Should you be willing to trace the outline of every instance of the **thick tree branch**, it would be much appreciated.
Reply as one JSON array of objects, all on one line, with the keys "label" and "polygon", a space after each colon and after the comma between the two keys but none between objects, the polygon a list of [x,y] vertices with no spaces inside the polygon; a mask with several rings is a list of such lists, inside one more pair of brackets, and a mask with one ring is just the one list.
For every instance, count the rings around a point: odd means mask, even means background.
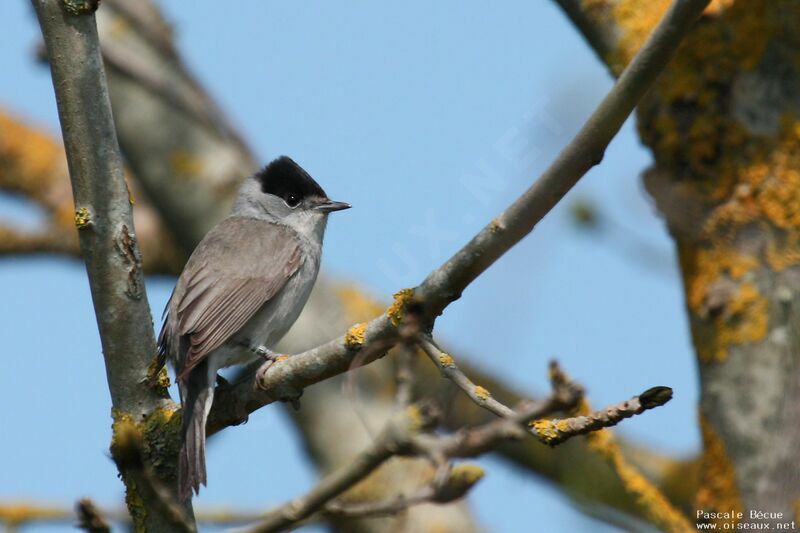
[{"label": "thick tree branch", "polygon": [[[209,434],[240,421],[243,416],[277,399],[286,400],[298,398],[305,387],[350,369],[354,355],[376,343],[394,342],[397,338],[396,327],[404,312],[405,307],[412,299],[422,305],[428,317],[432,319],[440,314],[447,305],[458,298],[463,290],[495,261],[530,232],[533,228],[591,167],[600,162],[605,149],[647,89],[651,86],[709,0],[677,0],[634,59],[573,140],[569,143],[543,175],[514,203],[490,223],[448,261],[434,271],[415,289],[405,289],[395,294],[395,303],[387,312],[360,329],[359,344],[352,343],[353,336],[343,336],[324,345],[295,356],[277,365],[260,380],[261,391],[252,389],[252,381],[245,380],[217,398],[209,420]],[[361,357],[364,365],[383,355],[384,350],[372,350],[367,357]]]},{"label": "thick tree branch", "polygon": [[58,0],[33,0],[48,50],[76,208],[75,223],[79,230],[81,250],[86,263],[104,354],[113,405],[138,416],[145,415],[160,405],[161,398],[144,385],[147,366],[155,351],[155,342],[141,269],[140,256],[135,234],[129,195],[124,179],[104,76],[93,14],[71,15]]},{"label": "thick tree branch", "polygon": [[[141,259],[134,229],[130,197],[124,178],[105,80],[93,10],[98,2],[60,2],[56,0],[32,0],[42,31],[49,58],[76,209],[75,222],[79,232],[80,247],[86,264],[101,340],[112,404],[118,417],[123,414],[137,422],[164,405],[164,398],[146,385],[147,367],[156,350],[153,329],[141,268]],[[166,516],[153,509],[141,516],[141,527],[154,531],[170,531],[174,529]],[[121,473],[124,480],[128,474],[124,469]]]}]

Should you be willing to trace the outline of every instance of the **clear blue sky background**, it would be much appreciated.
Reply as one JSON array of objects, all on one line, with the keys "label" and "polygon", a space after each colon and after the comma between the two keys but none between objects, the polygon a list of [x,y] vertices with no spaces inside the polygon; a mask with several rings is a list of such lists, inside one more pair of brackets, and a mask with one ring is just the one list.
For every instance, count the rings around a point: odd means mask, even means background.
[{"label": "clear blue sky background", "polygon": [[[195,72],[242,130],[264,162],[281,153],[292,155],[312,173],[333,197],[355,205],[330,223],[323,266],[332,275],[358,280],[381,298],[418,282],[528,186],[567,141],[610,86],[610,77],[553,2],[513,1],[491,10],[485,2],[326,3],[238,1],[233,9],[216,2],[162,2],[176,28],[179,47]],[[594,405],[617,402],[656,384],[671,385],[676,398],[666,407],[626,422],[620,433],[672,454],[688,454],[698,449],[695,371],[672,245],[640,185],[639,174],[651,161],[629,122],[607,152],[605,160],[528,237],[470,287],[436,324],[440,336],[487,368],[530,391],[546,390],[546,361],[555,355],[587,388]],[[106,452],[109,435],[109,399],[85,272],[78,261],[43,257],[0,259],[0,343],[5,351],[0,422],[0,499],[27,499],[69,503],[86,494],[109,506],[120,501],[122,490]],[[292,429],[277,409],[265,409],[246,426],[225,433],[210,451],[210,485],[197,504],[231,504],[260,508],[281,502],[309,487],[314,478]],[[557,490],[492,458],[481,459],[489,473],[470,498],[478,518],[492,531],[529,531],[531,517],[549,531],[605,531],[576,511]],[[27,1],[0,1],[0,104],[54,133],[59,132],[49,73],[32,61],[38,30]],[[608,232],[580,232],[570,222],[568,204],[583,197],[599,203],[612,227]],[[34,224],[37,215],[21,202],[0,198],[0,220]],[[174,280],[161,278],[148,280],[150,304],[159,317]]]}]

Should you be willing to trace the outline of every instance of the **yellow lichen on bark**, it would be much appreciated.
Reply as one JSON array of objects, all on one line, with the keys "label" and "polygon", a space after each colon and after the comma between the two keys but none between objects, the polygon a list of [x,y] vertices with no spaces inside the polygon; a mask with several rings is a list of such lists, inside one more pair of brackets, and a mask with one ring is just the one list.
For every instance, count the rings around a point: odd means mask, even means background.
[{"label": "yellow lichen on bark", "polygon": [[565,420],[561,419],[540,419],[532,421],[528,424],[530,429],[534,431],[541,441],[549,445],[553,445],[569,428]]},{"label": "yellow lichen on bark", "polygon": [[120,475],[126,487],[126,502],[135,532],[144,531],[148,510],[139,492],[134,475],[131,474],[131,469],[141,468],[140,461],[144,461],[158,479],[171,481],[177,478],[177,458],[182,443],[181,432],[181,416],[174,416],[180,412],[177,405],[169,405],[162,408],[156,409],[139,422],[131,414],[118,409],[112,409],[112,438],[110,448],[111,454],[120,468]]},{"label": "yellow lichen on bark", "polygon": [[362,345],[365,341],[365,334],[367,323],[359,323],[348,329],[345,335],[345,345],[352,348],[356,348]]},{"label": "yellow lichen on bark", "polygon": [[703,442],[703,455],[701,459],[701,480],[695,501],[695,508],[710,511],[741,511],[743,507],[736,486],[735,471],[728,457],[722,442],[706,419],[700,414],[700,425]]},{"label": "yellow lichen on bark", "polygon": [[691,311],[698,314],[702,314],[707,302],[712,284],[724,276],[735,281],[741,280],[748,273],[758,267],[758,260],[754,257],[739,253],[733,249],[716,247],[711,249],[696,249],[693,253],[686,251],[682,256],[682,268],[687,278],[686,288],[688,305]]},{"label": "yellow lichen on bark", "polygon": [[[679,246],[687,305],[693,320],[693,336],[701,361],[725,361],[732,346],[764,340],[769,326],[768,301],[754,281],[761,269],[781,270],[800,263],[800,127],[797,113],[774,97],[766,104],[759,100],[760,69],[776,61],[774,49],[768,57],[770,41],[790,38],[785,35],[800,22],[800,9],[784,9],[765,0],[716,0],[709,7],[638,110],[638,125],[643,141],[652,148],[660,172],[671,177],[669,188],[688,202],[670,202],[668,195],[655,196],[670,223]],[[613,8],[620,35],[616,52],[623,64],[632,58],[666,8],[667,1],[621,0]],[[800,52],[785,50],[779,53],[793,53],[795,63],[800,64]],[[757,111],[747,106],[761,105]]]},{"label": "yellow lichen on bark", "polygon": [[597,452],[605,458],[611,468],[616,472],[626,491],[634,497],[637,504],[642,510],[645,517],[660,529],[667,532],[683,533],[694,530],[684,515],[670,503],[663,493],[632,465],[627,461],[611,431],[606,428],[587,435],[587,442],[590,448]]},{"label": "yellow lichen on bark", "polygon": [[611,58],[606,58],[607,62],[615,73],[620,73],[631,60],[660,20],[670,4],[670,0],[624,0],[616,3],[613,7],[612,14],[617,26],[622,30],[615,50]]},{"label": "yellow lichen on bark", "polygon": [[695,327],[694,340],[698,356],[703,362],[720,362],[726,359],[732,346],[752,342],[758,342],[767,336],[769,322],[768,301],[753,283],[747,280],[749,274],[759,266],[759,261],[755,257],[739,253],[733,249],[722,246],[705,249],[687,246],[681,248],[681,262],[685,281],[687,305],[691,314],[699,320],[709,325],[711,329]]},{"label": "yellow lichen on bark", "polygon": [[400,290],[393,295],[394,300],[390,307],[387,309],[386,313],[393,325],[397,326],[401,322],[406,306],[414,296],[414,289],[406,288]]},{"label": "yellow lichen on bark", "polygon": [[439,356],[439,360],[440,364],[444,367],[451,367],[455,365],[455,363],[454,358],[450,355],[445,353],[441,353]]},{"label": "yellow lichen on bark", "polygon": [[491,395],[490,391],[483,387],[479,385],[475,385],[474,391],[477,397],[482,400],[487,400]]},{"label": "yellow lichen on bark", "polygon": [[52,211],[58,222],[64,226],[70,226],[73,222],[74,210],[71,192],[69,188],[66,161],[62,145],[51,136],[25,124],[22,120],[0,109],[0,165],[3,169],[0,184],[4,190],[17,192],[46,206]]},{"label": "yellow lichen on bark", "polygon": [[6,523],[6,531],[15,531],[17,527],[25,524],[31,522],[54,519],[61,519],[66,520],[74,518],[71,512],[65,513],[63,509],[54,506],[51,507],[39,504],[30,504],[22,502],[17,502],[13,503],[0,503],[0,522]]},{"label": "yellow lichen on bark", "polygon": [[738,292],[729,300],[724,313],[716,317],[714,321],[716,333],[712,347],[698,346],[698,356],[705,361],[721,361],[726,359],[730,346],[759,341],[766,337],[768,330],[768,300],[762,296],[753,284],[747,283],[741,285]]},{"label": "yellow lichen on bark", "polygon": [[91,221],[91,214],[89,210],[85,207],[81,207],[75,211],[74,220],[76,228],[81,229],[86,227],[90,225]]}]

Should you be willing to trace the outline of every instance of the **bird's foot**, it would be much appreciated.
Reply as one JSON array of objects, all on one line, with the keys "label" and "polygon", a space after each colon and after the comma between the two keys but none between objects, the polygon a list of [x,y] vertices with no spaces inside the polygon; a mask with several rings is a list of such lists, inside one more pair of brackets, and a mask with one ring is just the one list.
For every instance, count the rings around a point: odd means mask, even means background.
[{"label": "bird's foot", "polygon": [[267,349],[265,346],[261,345],[253,349],[255,354],[264,359],[264,363],[259,367],[256,373],[257,382],[260,384],[263,378],[274,363],[286,360],[290,357],[285,354],[280,354]]},{"label": "bird's foot", "polygon": [[275,361],[280,359],[283,355],[268,349],[265,345],[258,345],[250,348],[252,352],[266,361]]}]

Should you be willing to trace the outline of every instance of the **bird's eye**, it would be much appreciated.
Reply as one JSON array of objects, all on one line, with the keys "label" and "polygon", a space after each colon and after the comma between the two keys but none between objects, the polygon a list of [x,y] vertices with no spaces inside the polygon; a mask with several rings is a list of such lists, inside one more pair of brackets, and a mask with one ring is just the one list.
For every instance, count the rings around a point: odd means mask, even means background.
[{"label": "bird's eye", "polygon": [[297,206],[300,202],[300,200],[299,196],[293,193],[291,193],[287,195],[285,199],[285,203],[291,208],[293,208]]}]

